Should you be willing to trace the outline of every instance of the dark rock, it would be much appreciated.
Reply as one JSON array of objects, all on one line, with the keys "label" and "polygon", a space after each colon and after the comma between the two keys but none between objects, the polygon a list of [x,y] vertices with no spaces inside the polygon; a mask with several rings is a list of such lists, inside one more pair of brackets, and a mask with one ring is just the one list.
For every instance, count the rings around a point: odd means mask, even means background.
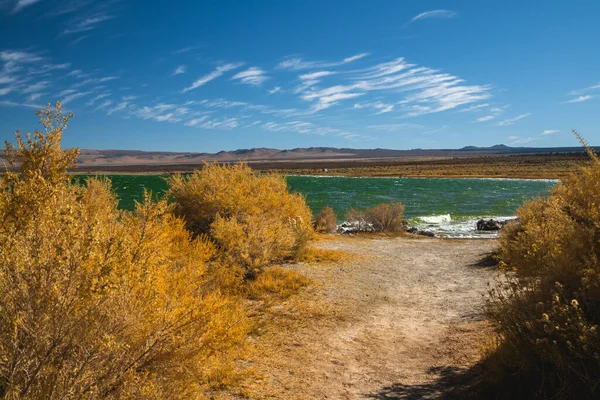
[{"label": "dark rock", "polygon": [[404,230],[408,233],[430,237],[435,237],[435,235],[434,233],[429,231],[421,230],[415,227],[408,227],[408,228]]},{"label": "dark rock", "polygon": [[501,229],[508,224],[511,220],[497,220],[491,219],[487,220],[481,219],[477,222],[477,230],[480,231],[497,231]]}]

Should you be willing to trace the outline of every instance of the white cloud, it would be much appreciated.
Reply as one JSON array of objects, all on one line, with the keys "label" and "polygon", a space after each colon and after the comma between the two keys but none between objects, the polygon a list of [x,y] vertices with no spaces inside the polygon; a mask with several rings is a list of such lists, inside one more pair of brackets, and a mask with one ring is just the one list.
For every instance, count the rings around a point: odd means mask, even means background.
[{"label": "white cloud", "polygon": [[361,53],[359,54],[345,58],[342,62],[344,64],[350,63],[354,61],[356,61],[365,57],[368,56],[368,53]]},{"label": "white cloud", "polygon": [[17,13],[23,9],[41,1],[42,0],[18,0],[13,9],[12,13]]},{"label": "white cloud", "polygon": [[259,86],[265,81],[270,78],[265,75],[266,73],[265,71],[259,68],[255,67],[251,67],[246,70],[238,73],[232,77],[232,80],[239,80],[241,83],[255,86]]},{"label": "white cloud", "polygon": [[491,115],[487,115],[489,116],[486,116],[479,118],[476,119],[476,122],[484,122],[489,121],[495,118],[495,116]]},{"label": "white cloud", "polygon": [[0,101],[0,105],[16,107],[25,107],[29,108],[40,109],[44,107],[42,105],[25,103],[20,103],[9,101]]},{"label": "white cloud", "polygon": [[63,104],[67,104],[72,101],[78,98],[89,95],[91,92],[89,91],[87,92],[80,92],[71,94],[63,98],[62,102]]},{"label": "white cloud", "polygon": [[510,140],[509,145],[514,145],[531,143],[537,139],[535,138],[530,137],[522,138],[518,136],[509,136],[508,139]]},{"label": "white cloud", "polygon": [[105,93],[96,96],[86,103],[86,106],[91,106],[97,101],[101,99],[109,96],[111,94],[107,93]]},{"label": "white cloud", "polygon": [[0,59],[4,62],[26,63],[30,63],[40,61],[44,59],[34,53],[30,53],[25,51],[15,50],[5,50],[0,52]]},{"label": "white cloud", "polygon": [[49,81],[40,81],[25,88],[22,92],[25,93],[30,93],[37,92],[46,88],[51,85]]},{"label": "white cloud", "polygon": [[300,79],[303,80],[317,80],[317,79],[336,74],[336,72],[330,71],[320,71],[316,72],[300,75]]},{"label": "white cloud", "polygon": [[195,89],[221,76],[226,72],[238,68],[243,64],[237,63],[228,63],[218,67],[213,71],[201,77],[195,81],[190,86],[183,89],[182,93]]},{"label": "white cloud", "polygon": [[559,130],[545,130],[539,135],[549,135],[554,134],[559,132]]},{"label": "white cloud", "polygon": [[[464,80],[449,74],[441,73],[436,70],[407,63],[403,58],[398,58],[392,61],[379,64],[354,73],[347,78],[350,82],[317,90],[312,87],[319,81],[306,81],[293,91],[299,93],[302,99],[308,101],[315,101],[322,97],[326,98],[334,94],[353,93],[352,97],[372,91],[382,91],[397,98],[393,100],[405,111],[405,116],[416,116],[449,110],[465,104],[476,103],[491,97],[490,86],[465,85]],[[313,111],[328,108],[322,105],[313,107]],[[403,95],[404,91],[409,93]]]},{"label": "white cloud", "polygon": [[0,96],[3,96],[11,92],[12,90],[12,88],[1,88],[0,91]]},{"label": "white cloud", "polygon": [[506,126],[514,124],[514,122],[527,117],[531,115],[531,113],[524,113],[526,114],[517,115],[519,116],[510,119],[506,119],[498,123],[497,126]]},{"label": "white cloud", "polygon": [[116,76],[107,76],[109,77],[104,77],[99,79],[98,82],[101,83],[110,81],[115,80],[120,78]]},{"label": "white cloud", "polygon": [[92,15],[71,21],[70,27],[65,30],[63,34],[69,34],[83,32],[92,30],[97,28],[100,23],[114,18],[115,17],[102,13]]},{"label": "white cloud", "polygon": [[328,95],[319,97],[317,104],[314,105],[311,111],[315,112],[326,109],[338,103],[342,100],[349,99],[357,97],[364,95],[364,93],[333,93]]},{"label": "white cloud", "polygon": [[429,19],[449,19],[457,17],[459,15],[455,12],[450,10],[443,10],[439,9],[441,10],[436,10],[428,11],[421,13],[412,18],[409,22],[410,23],[420,20]]},{"label": "white cloud", "polygon": [[[311,87],[319,81],[307,81],[295,89],[295,93],[299,93],[302,99],[308,101],[316,101],[320,104],[312,107],[313,112],[327,108],[342,99],[355,97],[371,91],[382,91],[397,98],[393,100],[405,111],[405,116],[416,116],[448,110],[467,104],[480,102],[491,97],[489,86],[465,85],[463,79],[428,68],[409,64],[402,58],[398,58],[392,61],[379,64],[354,73],[350,75],[348,84],[337,85],[317,90]],[[333,95],[338,95],[352,93],[349,97],[337,96],[336,101],[327,101]]]},{"label": "white cloud", "polygon": [[172,75],[176,75],[185,73],[186,71],[186,67],[185,65],[181,65],[177,67],[172,74]]},{"label": "white cloud", "polygon": [[128,107],[129,103],[130,102],[124,101],[119,103],[116,106],[112,108],[107,111],[107,114],[110,115],[116,112],[125,110]]},{"label": "white cloud", "polygon": [[190,120],[183,125],[189,126],[193,126],[192,127],[197,125],[204,121],[209,117],[207,116],[202,116],[202,117]]},{"label": "white cloud", "polygon": [[574,90],[569,93],[572,95],[578,95],[586,92],[595,90],[600,89],[600,83],[594,85],[581,89]]},{"label": "white cloud", "polygon": [[586,101],[592,98],[592,96],[590,95],[582,95],[568,101],[562,103],[577,103]]},{"label": "white cloud", "polygon": [[281,91],[281,87],[277,86],[270,90],[268,90],[269,95],[271,95]]},{"label": "white cloud", "polygon": [[356,109],[371,108],[377,111],[375,114],[376,115],[382,114],[390,112],[394,110],[394,104],[390,104],[377,101],[378,102],[364,103],[360,103],[354,104],[354,108]]},{"label": "white cloud", "polygon": [[92,35],[84,35],[77,38],[75,39],[70,42],[69,45],[73,46],[90,37]]},{"label": "white cloud", "polygon": [[239,126],[239,122],[237,118],[227,118],[227,117],[216,119],[209,120],[207,115],[199,118],[190,120],[184,124],[187,126],[196,127],[203,129],[231,129],[235,128]]},{"label": "white cloud", "polygon": [[[45,93],[33,93],[28,97],[28,101],[31,102],[36,100],[42,97]],[[0,93],[1,95],[1,91],[0,89]]]},{"label": "white cloud", "polygon": [[488,107],[489,107],[489,104],[487,103],[483,103],[485,104],[479,104],[471,106],[470,107],[458,110],[458,112],[466,112],[477,111],[483,108]]},{"label": "white cloud", "polygon": [[379,131],[392,132],[402,131],[409,130],[416,130],[416,129],[420,130],[424,128],[424,126],[418,124],[408,123],[398,123],[396,124],[379,124],[368,126],[367,128]]},{"label": "white cloud", "polygon": [[104,102],[97,107],[96,107],[94,111],[96,111],[104,109],[108,107],[113,104],[113,101],[111,100],[105,100]]},{"label": "white cloud", "polygon": [[361,53],[343,59],[342,61],[336,62],[310,61],[306,61],[300,57],[295,57],[289,58],[279,63],[276,68],[281,69],[297,70],[315,68],[327,68],[332,67],[339,66],[350,63],[368,56],[368,53]]}]

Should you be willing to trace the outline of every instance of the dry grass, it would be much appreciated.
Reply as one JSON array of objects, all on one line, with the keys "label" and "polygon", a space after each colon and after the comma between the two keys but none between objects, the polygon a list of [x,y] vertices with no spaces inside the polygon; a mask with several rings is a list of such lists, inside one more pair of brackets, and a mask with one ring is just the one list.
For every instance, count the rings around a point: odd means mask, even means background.
[{"label": "dry grass", "polygon": [[571,156],[500,156],[494,157],[459,158],[455,159],[418,161],[405,161],[397,162],[392,165],[360,165],[360,162],[355,162],[356,166],[347,166],[341,167],[329,166],[327,172],[323,172],[323,167],[296,169],[277,169],[271,170],[279,173],[297,175],[359,176],[386,177],[475,177],[559,179],[565,178],[589,162],[585,157]]},{"label": "dry grass", "polygon": [[301,255],[298,260],[299,262],[312,263],[334,263],[339,262],[345,259],[349,258],[349,253],[340,250],[328,249],[316,248],[312,247],[305,250]]},{"label": "dry grass", "polygon": [[303,288],[307,286],[311,283],[310,279],[298,272],[293,270],[283,268],[279,266],[272,266],[263,270],[254,281],[251,281],[247,286],[247,294],[250,299],[257,300],[261,300],[269,302],[275,299],[279,301],[285,300],[298,293]]}]

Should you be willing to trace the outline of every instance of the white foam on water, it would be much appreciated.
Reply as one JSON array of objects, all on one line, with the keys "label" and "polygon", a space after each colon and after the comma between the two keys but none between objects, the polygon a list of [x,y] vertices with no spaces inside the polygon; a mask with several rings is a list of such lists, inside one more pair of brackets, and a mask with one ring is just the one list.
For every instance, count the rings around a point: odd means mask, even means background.
[{"label": "white foam on water", "polygon": [[498,221],[502,221],[514,219],[514,216],[492,216],[452,218],[450,214],[444,214],[442,215],[437,215],[417,217],[409,221],[409,225],[417,227],[418,229],[431,232],[440,237],[465,238],[493,238],[498,236],[499,231],[476,231],[477,222],[481,219],[493,219]]},{"label": "white foam on water", "polygon": [[452,219],[450,214],[445,214],[441,215],[427,216],[422,217],[418,217],[417,219],[425,223],[432,224],[438,224],[447,223],[451,221]]}]

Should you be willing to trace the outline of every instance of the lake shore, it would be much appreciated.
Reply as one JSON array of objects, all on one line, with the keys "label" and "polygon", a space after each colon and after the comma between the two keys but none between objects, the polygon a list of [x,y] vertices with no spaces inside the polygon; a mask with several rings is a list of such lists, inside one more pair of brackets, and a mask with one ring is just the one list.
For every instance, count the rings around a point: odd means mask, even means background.
[{"label": "lake shore", "polygon": [[[587,158],[579,156],[489,156],[491,157],[415,159],[411,160],[401,159],[365,159],[270,161],[248,161],[249,166],[255,170],[290,175],[365,177],[419,177],[442,178],[508,178],[531,179],[562,179],[577,171],[579,167],[589,162]],[[128,165],[81,165],[74,173],[79,174],[142,174],[149,175],[183,173],[189,173],[196,169],[202,168],[202,164],[181,164],[173,165],[151,164],[132,164]]]},{"label": "lake shore", "polygon": [[448,370],[456,377],[463,376],[480,360],[480,347],[493,331],[483,313],[484,295],[496,272],[480,261],[495,248],[496,240],[450,240],[412,237],[382,238],[330,235],[316,244],[320,248],[342,251],[348,254],[343,261],[329,264],[294,264],[285,266],[307,275],[315,283],[295,300],[295,315],[276,315],[270,329],[263,333],[252,364],[265,376],[258,398],[287,398],[302,399],[325,398],[345,399],[370,398],[435,398],[450,391],[456,391],[459,384],[448,377]]}]

